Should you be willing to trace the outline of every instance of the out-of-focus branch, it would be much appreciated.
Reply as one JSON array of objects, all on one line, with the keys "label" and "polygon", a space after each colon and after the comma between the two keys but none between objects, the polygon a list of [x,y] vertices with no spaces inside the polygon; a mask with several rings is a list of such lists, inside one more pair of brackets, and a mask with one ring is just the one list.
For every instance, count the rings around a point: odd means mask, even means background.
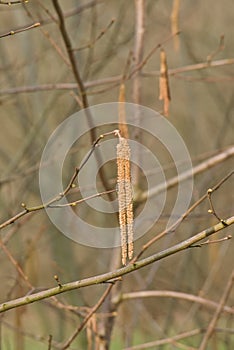
[{"label": "out-of-focus branch", "polygon": [[65,350],[70,347],[70,346],[73,341],[83,329],[89,320],[92,316],[98,309],[103,303],[111,291],[112,287],[113,288],[115,280],[108,287],[96,304],[91,308],[89,312],[86,316],[82,322],[76,330],[68,340],[62,345],[61,350]]},{"label": "out-of-focus branch", "polygon": [[[143,57],[144,39],[144,30],[145,32],[144,23],[144,0],[135,0],[135,32],[134,49],[133,54],[134,66],[137,67],[140,63],[141,62]],[[133,81],[132,90],[132,101],[137,104],[141,104],[141,86],[140,77],[141,69],[139,69],[134,77]]]},{"label": "out-of-focus branch", "polygon": [[[177,68],[172,68],[168,70],[168,75],[174,76],[175,75],[182,73],[210,68],[213,67],[217,67],[226,65],[230,65],[234,64],[234,58],[228,58],[226,59],[216,60],[209,62],[203,62],[191,65],[189,65]],[[158,76],[160,75],[160,71],[152,71],[150,72],[143,72],[142,75],[145,76]]]},{"label": "out-of-focus branch", "polygon": [[145,57],[146,58],[143,58],[139,64],[133,69],[131,73],[130,73],[128,78],[131,78],[133,76],[146,65],[149,60],[157,50],[161,48],[163,44],[165,44],[172,39],[175,35],[179,35],[180,34],[179,32],[172,35],[171,35],[164,40],[160,43],[153,47]]},{"label": "out-of-focus branch", "polygon": [[[178,21],[180,4],[180,0],[174,0],[171,14],[171,30],[172,34],[179,32],[179,26]],[[178,51],[179,47],[179,37],[176,35],[174,38],[174,47],[175,51]]]},{"label": "out-of-focus branch", "polygon": [[29,0],[17,0],[13,1],[0,1],[0,5],[7,5],[9,6],[17,4],[28,3]]},{"label": "out-of-focus branch", "polygon": [[86,49],[88,49],[94,47],[94,46],[98,40],[100,40],[111,27],[114,23],[115,22],[115,18],[113,18],[104,29],[102,29],[98,35],[91,41],[87,44],[79,47],[77,48],[73,48],[73,51],[80,51]]},{"label": "out-of-focus branch", "polygon": [[[145,0],[135,0],[135,30],[134,41],[133,60],[134,64],[133,69],[138,68],[143,58],[144,48],[145,16]],[[141,117],[139,111],[138,105],[142,104],[141,103],[142,90],[141,87],[141,69],[142,68],[138,69],[133,77],[132,84],[132,102],[137,105],[134,112],[135,124],[136,125],[140,126],[140,120]],[[134,167],[132,176],[133,180],[133,185],[137,186],[139,182],[140,172],[138,167]],[[140,127],[134,129],[132,135],[133,139],[141,143],[141,139],[142,133]],[[137,149],[137,157],[136,162],[140,163],[140,148],[138,144]]]},{"label": "out-of-focus branch", "polygon": [[[180,224],[182,220],[183,220],[199,205],[206,199],[207,199],[207,193],[206,193],[198,200],[184,213],[177,219],[175,223],[174,223],[169,227],[164,230],[160,233],[155,236],[143,246],[139,253],[133,258],[132,262],[133,262],[139,259],[139,258],[150,246],[163,237],[168,233],[174,231],[178,224]],[[234,171],[232,171],[217,183],[212,189],[212,191],[215,191],[219,189],[221,185],[229,179],[234,173]],[[226,222],[223,222],[224,226],[226,225]]]},{"label": "out-of-focus branch", "polygon": [[[181,333],[171,337],[145,343],[138,345],[125,348],[123,349],[126,350],[142,350],[152,348],[157,346],[169,344],[174,345],[176,345],[177,341],[180,340],[196,336],[200,334],[202,334],[207,330],[202,328],[203,329],[196,329]],[[214,332],[228,333],[233,334],[233,330],[231,329],[219,328],[215,328]],[[179,349],[197,350],[191,347],[184,347],[184,345],[180,344]]]},{"label": "out-of-focus branch", "polygon": [[[77,88],[77,83],[47,83],[49,84],[44,84],[29,86],[22,86],[11,88],[4,89],[0,89],[0,95],[7,95],[25,93],[31,93],[40,91],[67,90],[73,90]],[[206,62],[201,63],[172,69],[168,69],[168,76],[176,76],[177,74],[187,72],[221,66],[230,65],[234,64],[234,58],[229,58],[231,59],[226,59],[213,61],[209,64]],[[121,83],[122,79],[122,75],[116,75],[116,76],[90,81],[84,82],[85,89],[91,88],[96,86],[107,85],[115,83]],[[150,72],[142,72],[141,76],[145,77],[156,76],[160,76],[160,71],[152,71]],[[127,76],[126,79],[130,79]]]},{"label": "out-of-focus branch", "polygon": [[[207,308],[214,309],[218,309],[216,308],[220,305],[219,304],[208,299],[200,297],[200,296],[175,291],[165,290],[150,290],[146,291],[139,291],[135,292],[123,293],[121,297],[121,301],[136,299],[149,298],[154,297],[171,298],[180,299],[193,302],[198,303],[202,305]],[[224,312],[234,315],[234,308],[228,306],[224,306],[223,309]]]},{"label": "out-of-focus branch", "polygon": [[204,230],[181,242],[173,246],[166,249],[141,260],[137,261],[119,269],[102,274],[91,277],[85,279],[63,284],[57,287],[48,289],[31,295],[27,295],[23,297],[0,304],[0,313],[1,313],[14,308],[48,298],[58,294],[92,285],[96,285],[105,282],[111,282],[117,278],[142,268],[155,262],[165,258],[181,251],[185,250],[194,244],[231,225],[234,224],[234,216],[225,219],[226,226],[221,222]]},{"label": "out-of-focus branch", "polygon": [[217,155],[214,156],[208,159],[189,170],[182,173],[181,176],[176,176],[168,180],[166,184],[164,183],[159,185],[144,192],[140,194],[138,199],[136,200],[143,201],[148,198],[156,195],[160,193],[165,190],[165,188],[169,189],[169,188],[173,187],[179,183],[179,182],[187,180],[189,178],[213,167],[234,155],[234,146],[230,146],[225,150]]},{"label": "out-of-focus branch", "polygon": [[[7,95],[25,93],[32,93],[40,91],[44,91],[65,90],[73,90],[77,88],[77,83],[50,83],[48,84],[43,84],[31,86],[22,86],[13,88],[5,89],[0,90],[0,95]],[[117,76],[115,77],[105,78],[97,80],[84,83],[85,87],[85,88],[89,88],[102,85],[106,85],[114,83],[118,83],[122,80],[122,76]]]},{"label": "out-of-focus branch", "polygon": [[200,345],[199,350],[204,350],[207,348],[207,344],[213,332],[214,332],[215,326],[221,313],[222,312],[226,301],[228,297],[231,292],[233,286],[234,280],[234,271],[233,271],[224,290],[222,297],[221,297],[219,305],[217,307],[216,311],[213,316],[212,318],[205,334]]},{"label": "out-of-focus branch", "polygon": [[[40,28],[39,28],[42,33],[47,39],[50,43],[53,48],[55,49],[58,54],[63,60],[70,69],[70,62],[66,56],[63,51],[51,36],[48,31],[47,31],[40,26]],[[33,15],[27,6],[23,6],[24,9],[30,19],[34,21],[35,19]],[[56,18],[54,18],[51,14],[51,18],[56,22]]]}]

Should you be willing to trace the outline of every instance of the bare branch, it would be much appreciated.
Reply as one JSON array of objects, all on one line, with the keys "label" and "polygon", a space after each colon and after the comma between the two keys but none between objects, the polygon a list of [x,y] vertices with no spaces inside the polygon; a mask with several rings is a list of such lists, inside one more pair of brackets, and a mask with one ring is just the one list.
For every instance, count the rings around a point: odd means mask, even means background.
[{"label": "bare branch", "polygon": [[40,22],[35,22],[37,23],[34,23],[28,26],[18,29],[9,31],[9,32],[2,34],[0,34],[0,38],[6,37],[8,36],[12,36],[19,33],[24,32],[29,30],[40,26],[41,25]]},{"label": "bare branch", "polygon": [[0,5],[7,5],[9,6],[17,4],[27,3],[30,1],[28,0],[16,0],[14,1],[0,1]]},{"label": "bare branch", "polygon": [[[172,232],[177,226],[183,220],[203,201],[207,198],[207,194],[205,194],[197,201],[180,217],[176,221],[176,222],[169,227],[158,234],[145,244],[137,255],[133,258],[132,262],[136,261],[150,246],[163,237],[169,232]],[[226,176],[217,183],[212,189],[214,191],[220,188],[220,186],[230,178],[234,173],[234,171],[232,171]],[[226,222],[224,225],[225,226]]]},{"label": "bare branch", "polygon": [[[120,302],[123,301],[141,298],[148,298],[155,297],[183,299],[184,300],[198,303],[204,306],[205,307],[212,309],[216,309],[217,308],[219,304],[210,300],[196,295],[185,293],[175,291],[163,290],[150,290],[145,291],[139,291],[135,292],[123,293],[121,297]],[[228,306],[224,306],[223,311],[228,312],[226,313],[234,314],[234,308]]]},{"label": "bare branch", "polygon": [[67,341],[61,348],[63,350],[68,349],[71,344],[73,341],[82,330],[85,326],[89,320],[92,316],[98,309],[103,303],[111,291],[114,285],[114,283],[113,283],[108,286],[108,287],[99,300],[93,308],[91,308],[91,309],[77,329]]},{"label": "bare branch", "polygon": [[220,300],[220,302],[211,320],[203,339],[200,345],[199,350],[205,350],[207,346],[207,344],[211,336],[214,331],[215,326],[222,311],[224,307],[225,303],[231,292],[233,286],[234,280],[234,271],[233,271],[224,290],[223,294]]},{"label": "bare branch", "polygon": [[[176,343],[179,339],[180,340],[192,337],[197,335],[202,334],[207,330],[205,329],[195,329],[193,330],[181,333],[171,337],[162,339],[155,341],[149,342],[134,346],[130,347],[124,348],[124,350],[141,350],[158,346],[166,344],[171,344],[175,345],[175,341]],[[218,332],[222,332],[224,333],[228,331],[232,334],[234,332],[230,329],[231,330],[225,329],[217,328],[213,331]],[[195,349],[190,347],[189,346],[189,350]],[[182,349],[181,345],[180,348],[181,349]]]},{"label": "bare branch", "polygon": [[[172,68],[168,70],[168,75],[172,75],[173,76],[182,73],[210,68],[213,67],[217,67],[226,65],[230,65],[234,64],[234,58],[228,58],[230,59],[225,59],[213,61],[209,62],[211,63],[205,62],[199,63],[191,65],[189,65],[177,68]],[[160,75],[160,71],[152,71],[150,72],[143,72],[142,75],[145,76],[158,76]]]},{"label": "bare branch", "polygon": [[84,84],[80,75],[77,65],[71,42],[65,26],[65,22],[63,13],[59,4],[58,0],[52,0],[55,9],[58,15],[59,21],[59,25],[60,29],[66,48],[70,61],[74,76],[78,86],[80,90],[80,93],[83,105],[83,109],[88,107],[88,101]]},{"label": "bare branch", "polygon": [[[27,207],[25,203],[20,204],[24,209],[24,210],[15,215],[1,224],[0,225],[0,230],[13,223],[20,218],[25,215],[29,213],[39,211],[46,208],[59,201],[64,197],[65,197],[70,190],[73,186],[74,182],[77,177],[79,173],[88,161],[91,156],[99,143],[104,137],[111,135],[116,135],[117,130],[113,130],[115,131],[108,132],[99,136],[95,142],[93,144],[89,152],[79,167],[75,168],[73,175],[72,175],[68,184],[62,193],[57,194],[57,195],[46,203],[37,206],[31,207]],[[109,193],[113,192],[112,190],[108,192],[105,193]]]},{"label": "bare branch", "polygon": [[20,306],[25,305],[41,300],[69,291],[81,288],[88,286],[95,285],[105,282],[111,282],[112,280],[142,268],[155,262],[175,254],[188,248],[192,245],[217,232],[224,229],[229,226],[234,225],[234,216],[225,219],[227,226],[225,226],[221,223],[219,223],[206,229],[195,235],[171,247],[159,252],[139,261],[137,261],[119,269],[102,274],[91,277],[73,282],[67,283],[57,287],[48,289],[31,295],[26,296],[0,304],[0,313]]},{"label": "bare branch", "polygon": [[100,40],[111,27],[114,23],[115,21],[114,17],[107,26],[103,29],[101,31],[94,40],[87,44],[77,48],[73,48],[73,51],[79,51],[90,48],[94,46],[98,40]]},{"label": "bare branch", "polygon": [[[182,173],[180,177],[176,176],[172,178],[167,181],[166,188],[168,189],[178,184],[179,182],[184,181],[191,177],[196,175],[212,167],[213,167],[234,155],[234,146],[230,146],[225,150],[217,155],[213,156],[189,170]],[[144,192],[143,192],[137,200],[143,201],[148,198],[152,196],[154,196],[165,190],[165,184],[159,184],[159,185]]]}]

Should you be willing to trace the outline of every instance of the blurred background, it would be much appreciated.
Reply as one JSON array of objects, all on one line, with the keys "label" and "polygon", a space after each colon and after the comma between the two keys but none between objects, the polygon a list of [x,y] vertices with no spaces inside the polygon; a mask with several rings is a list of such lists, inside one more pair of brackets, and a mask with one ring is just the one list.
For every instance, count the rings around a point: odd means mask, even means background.
[{"label": "blurred background", "polygon": [[[234,74],[234,50],[233,1],[215,2],[211,0],[186,2],[162,0],[128,1],[71,1],[60,1],[67,32],[70,38],[78,69],[85,88],[89,105],[118,101],[120,85],[124,79],[126,101],[141,104],[163,114],[169,101],[168,119],[183,138],[194,166],[204,163],[204,168],[195,174],[192,204],[233,170],[233,153],[234,107],[233,90]],[[0,2],[0,126],[0,184],[1,224],[21,211],[23,202],[29,207],[41,204],[38,176],[41,155],[50,135],[63,120],[81,109],[79,90],[58,24],[59,20],[52,1],[33,1],[8,6]],[[51,222],[43,210],[26,215],[1,230],[0,273],[1,282],[0,301],[4,302],[25,295],[33,288],[49,288],[57,285],[53,275],[58,275],[62,284],[109,271],[120,263],[112,257],[120,254],[119,249],[97,249],[77,244],[61,234]],[[152,290],[181,292],[203,297],[219,303],[233,269],[233,241],[229,240],[182,252],[124,277],[121,283],[121,293]],[[1,314],[1,348],[5,350],[60,348],[75,330],[89,308],[94,305],[105,289],[106,285],[99,285],[63,294],[52,300],[46,300]],[[216,308],[170,296],[130,299],[126,297],[116,310],[110,346],[111,350],[129,348],[151,341],[168,338],[187,331],[207,328]],[[208,213],[209,203],[206,199],[179,225],[175,232],[150,247],[144,255],[149,255],[195,234],[217,223],[217,219]],[[234,347],[233,309],[222,313],[207,349],[230,350]],[[71,344],[70,349],[99,349],[97,338],[101,327],[110,316],[101,309],[92,318],[87,328]],[[233,214],[233,175],[211,197],[218,216],[226,219]],[[135,253],[139,252],[143,245],[164,229],[176,198],[177,186],[168,190],[166,205],[156,225],[135,243]],[[91,138],[84,137],[70,150],[64,171],[64,185],[68,181],[85,154],[92,146]],[[161,345],[159,349],[198,349],[203,335],[202,331],[185,339]],[[153,142],[151,146],[159,159],[167,180],[176,175],[171,159]],[[164,76],[171,99],[164,95],[164,100],[159,100],[160,73],[163,67],[160,48],[166,53],[168,77]],[[104,167],[109,188],[115,184],[116,165],[112,163]],[[140,176],[135,184],[139,191],[147,188],[144,176]],[[93,214],[85,203],[81,210],[83,216],[92,221]],[[213,236],[218,239],[233,233],[230,227]],[[144,203],[135,203],[135,212],[140,211]],[[69,198],[78,199],[80,194],[75,190]],[[109,224],[103,214],[99,219],[101,223]],[[227,305],[233,305],[233,295],[227,300]],[[141,135],[143,143],[147,143],[147,135]],[[214,158],[218,154],[221,158],[214,164]],[[67,305],[73,305],[74,312],[69,311]],[[143,35],[138,31],[143,22]],[[135,133],[130,131],[130,138],[136,138]],[[38,22],[41,26],[29,27]]]}]

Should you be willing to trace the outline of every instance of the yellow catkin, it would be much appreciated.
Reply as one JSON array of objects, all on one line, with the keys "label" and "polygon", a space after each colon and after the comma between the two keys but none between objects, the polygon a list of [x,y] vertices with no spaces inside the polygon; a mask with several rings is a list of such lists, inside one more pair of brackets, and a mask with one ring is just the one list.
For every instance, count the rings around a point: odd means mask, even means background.
[{"label": "yellow catkin", "polygon": [[126,265],[127,258],[131,259],[133,255],[133,206],[132,197],[133,199],[131,181],[130,156],[130,148],[127,139],[120,137],[119,142],[117,146],[117,180],[118,192],[119,214],[119,221],[121,238],[122,256],[122,261],[123,265]]},{"label": "yellow catkin", "polygon": [[169,106],[171,98],[170,93],[169,81],[168,74],[168,69],[166,55],[165,51],[162,49],[161,48],[160,57],[160,69],[159,88],[159,100],[163,100],[164,104],[164,115],[167,116],[169,115]]}]

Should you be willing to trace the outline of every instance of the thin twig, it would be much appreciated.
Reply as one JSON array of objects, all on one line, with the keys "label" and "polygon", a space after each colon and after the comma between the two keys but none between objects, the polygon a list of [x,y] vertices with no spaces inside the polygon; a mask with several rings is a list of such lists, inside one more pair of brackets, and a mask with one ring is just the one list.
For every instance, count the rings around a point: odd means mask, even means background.
[{"label": "thin twig", "polygon": [[199,244],[193,245],[189,248],[197,247],[201,247],[205,245],[211,244],[220,243],[224,241],[226,241],[233,238],[231,237],[233,236],[229,235],[227,236],[226,236],[220,239],[210,240],[209,239],[206,241]]},{"label": "thin twig", "polygon": [[[145,349],[154,348],[158,346],[169,344],[175,344],[176,341],[196,336],[205,332],[207,330],[202,328],[200,329],[196,329],[181,333],[171,337],[149,342],[138,345],[125,348],[123,349],[126,350],[141,350]],[[231,328],[230,330],[219,328],[215,328],[214,331],[217,332],[225,332],[229,331],[232,335],[233,331]],[[179,349],[183,349],[180,346]]]},{"label": "thin twig", "polygon": [[14,1],[0,1],[0,5],[7,5],[9,6],[17,4],[27,3],[30,1],[28,0],[16,0]]},{"label": "thin twig", "polygon": [[143,201],[150,197],[157,195],[163,191],[165,191],[165,185],[167,189],[168,189],[175,186],[176,185],[180,182],[184,181],[191,177],[200,173],[216,165],[234,155],[234,146],[231,146],[219,154],[213,156],[192,168],[184,172],[179,176],[176,176],[168,180],[166,184],[164,183],[158,185],[142,193],[141,194],[138,200]]},{"label": "thin twig", "polygon": [[204,350],[207,348],[207,344],[211,336],[214,331],[215,326],[222,311],[224,307],[225,303],[229,296],[229,295],[231,292],[234,281],[234,271],[232,271],[232,273],[225,288],[219,304],[210,322],[206,332],[202,341],[200,345],[199,350]]},{"label": "thin twig", "polygon": [[[145,22],[145,0],[135,0],[135,18],[134,41],[133,60],[134,64],[133,69],[136,69],[141,63],[143,58],[144,50],[144,44]],[[140,164],[141,160],[140,155],[140,145],[142,137],[142,131],[140,127],[141,123],[141,117],[138,104],[139,105],[141,104],[142,88],[141,79],[141,75],[142,67],[140,67],[136,72],[133,77],[132,86],[132,102],[136,104],[136,106],[134,109],[134,122],[138,127],[133,129],[132,133],[132,137],[134,140],[138,140],[138,144],[136,146],[136,163]],[[136,186],[139,182],[140,175],[140,171],[139,167],[134,167],[132,176],[133,180],[133,185]]]},{"label": "thin twig", "polygon": [[113,289],[114,284],[110,284],[99,300],[93,308],[91,308],[89,312],[84,319],[77,329],[67,341],[61,348],[61,350],[65,350],[65,349],[69,348],[69,347],[73,341],[83,329],[89,320],[92,316],[98,309],[103,303],[111,291],[112,287]]},{"label": "thin twig", "polygon": [[[176,68],[172,68],[168,70],[168,75],[173,76],[177,75],[177,74],[189,72],[199,70],[205,69],[213,67],[217,67],[226,65],[230,65],[234,64],[234,58],[226,58],[228,59],[224,59],[212,61],[210,63],[206,62],[197,63],[197,64],[188,65],[181,67]],[[142,75],[147,77],[148,76],[158,76],[160,75],[160,71],[153,71],[149,72],[142,72]]]},{"label": "thin twig", "polygon": [[13,223],[23,216],[29,213],[37,211],[44,209],[48,207],[54,203],[59,201],[68,194],[68,193],[73,186],[74,182],[77,177],[79,173],[88,161],[91,156],[95,150],[100,141],[105,137],[111,135],[116,135],[116,130],[109,132],[103,134],[99,136],[93,144],[89,152],[79,167],[76,167],[74,172],[69,181],[64,191],[58,194],[53,198],[46,203],[37,206],[31,207],[27,207],[25,203],[20,204],[24,209],[24,210],[15,215],[1,224],[0,225],[0,230]]},{"label": "thin twig", "polygon": [[48,350],[51,350],[52,348],[52,336],[50,333],[48,341]]},{"label": "thin twig", "polygon": [[213,192],[213,190],[212,189],[208,189],[207,191],[207,195],[210,206],[210,209],[208,211],[209,213],[214,215],[217,219],[217,220],[221,222],[225,225],[225,221],[219,217],[214,208],[213,203],[211,197],[211,196]]},{"label": "thin twig", "polygon": [[28,26],[24,27],[14,30],[12,30],[6,33],[0,35],[0,39],[1,38],[9,36],[12,36],[19,33],[35,28],[40,26],[40,22],[35,22],[37,23],[34,23]]},{"label": "thin twig", "polygon": [[[77,87],[79,90],[80,97],[82,104],[82,108],[86,109],[84,112],[86,116],[90,130],[90,135],[93,143],[96,138],[96,129],[94,128],[92,115],[90,110],[86,91],[86,88],[81,77],[80,73],[76,59],[75,52],[73,51],[72,44],[65,25],[65,20],[64,15],[60,6],[58,0],[52,0],[53,4],[58,16],[59,20],[59,26],[62,37],[67,51],[74,77],[77,83]],[[99,172],[100,178],[105,190],[109,190],[107,180],[104,172],[102,167]],[[100,154],[97,151],[95,155],[96,159],[98,165],[102,163],[102,159]],[[109,193],[108,196],[111,201],[113,198],[111,193]]]},{"label": "thin twig", "polygon": [[62,287],[58,287],[52,288],[30,295],[29,295],[0,304],[0,313],[20,306],[25,305],[41,300],[69,291],[85,287],[87,286],[100,284],[104,282],[109,282],[113,281],[117,278],[130,273],[174,254],[187,249],[191,246],[217,232],[224,229],[228,226],[234,225],[234,216],[225,219],[227,226],[224,226],[221,222],[204,230],[181,242],[175,245],[141,260],[131,263],[126,266],[119,269],[102,274],[91,277],[85,279],[63,284]]},{"label": "thin twig", "polygon": [[[207,194],[204,194],[201,198],[194,203],[190,208],[177,219],[175,223],[174,223],[168,228],[158,234],[145,244],[137,255],[133,258],[132,262],[134,262],[139,259],[139,258],[150,246],[170,232],[173,232],[177,225],[181,223],[198,205],[207,198]],[[214,191],[218,190],[222,184],[228,180],[234,173],[234,171],[232,171],[228,174],[215,185],[212,189]]]},{"label": "thin twig", "polygon": [[29,282],[28,278],[23,271],[21,267],[15,258],[14,258],[9,250],[4,243],[0,239],[0,246],[4,252],[16,269],[18,273],[23,279],[30,288],[33,288],[32,284]]},{"label": "thin twig", "polygon": [[96,198],[109,193],[113,193],[116,192],[116,189],[112,189],[114,190],[105,191],[98,193],[96,193],[87,197],[71,202],[65,204],[51,205],[47,206],[50,208],[59,208],[71,206],[73,207],[83,202],[91,199]]},{"label": "thin twig", "polygon": [[151,49],[151,50],[146,56],[133,70],[130,74],[128,78],[130,78],[136,74],[134,73],[136,73],[144,67],[148,61],[156,51],[162,47],[162,45],[166,43],[172,39],[175,35],[179,35],[181,33],[179,32],[176,33],[172,35],[171,35]]},{"label": "thin twig", "polygon": [[224,35],[221,35],[220,38],[219,44],[216,50],[207,56],[207,60],[208,64],[210,64],[215,56],[220,52],[224,50]]},{"label": "thin twig", "polygon": [[[62,59],[69,68],[71,68],[70,66],[70,62],[66,56],[63,51],[51,36],[48,31],[47,31],[40,26],[40,28],[39,28],[41,32],[47,39],[51,45]],[[31,20],[35,21],[35,19],[33,15],[27,6],[23,6],[24,9],[28,16]],[[51,15],[53,20],[56,22],[56,19]]]},{"label": "thin twig", "polygon": [[[0,95],[7,95],[25,93],[32,93],[40,91],[67,90],[73,90],[77,88],[77,83],[47,83],[49,84],[44,84],[29,86],[21,86],[12,88],[2,89],[0,91]],[[214,61],[211,62],[210,67],[206,62],[182,67],[178,68],[170,69],[168,71],[168,75],[171,76],[176,75],[180,73],[198,70],[221,66],[230,65],[234,64],[234,58],[229,58],[231,59],[226,59]],[[115,83],[117,84],[113,86],[118,86],[123,79],[123,75],[119,75],[111,77],[96,80],[84,82],[84,85],[86,89],[102,85],[107,85]],[[142,77],[156,76],[160,76],[160,71],[154,71],[150,72],[141,72]],[[125,80],[129,79],[125,75]]]},{"label": "thin twig", "polygon": [[115,22],[115,18],[113,18],[104,29],[102,29],[95,39],[89,43],[80,47],[76,48],[73,48],[73,51],[80,51],[86,49],[88,49],[92,47],[96,44],[98,40],[100,40],[111,27]]},{"label": "thin twig", "polygon": [[[144,11],[145,1],[143,0],[135,0],[135,32],[133,58],[135,67],[138,67],[141,62],[143,57],[144,41],[144,30],[145,32],[144,23],[144,16],[145,18]],[[139,104],[140,104],[141,100],[141,92],[140,75],[141,69],[138,69],[137,72],[134,77],[133,82],[132,98],[134,103]]]}]

